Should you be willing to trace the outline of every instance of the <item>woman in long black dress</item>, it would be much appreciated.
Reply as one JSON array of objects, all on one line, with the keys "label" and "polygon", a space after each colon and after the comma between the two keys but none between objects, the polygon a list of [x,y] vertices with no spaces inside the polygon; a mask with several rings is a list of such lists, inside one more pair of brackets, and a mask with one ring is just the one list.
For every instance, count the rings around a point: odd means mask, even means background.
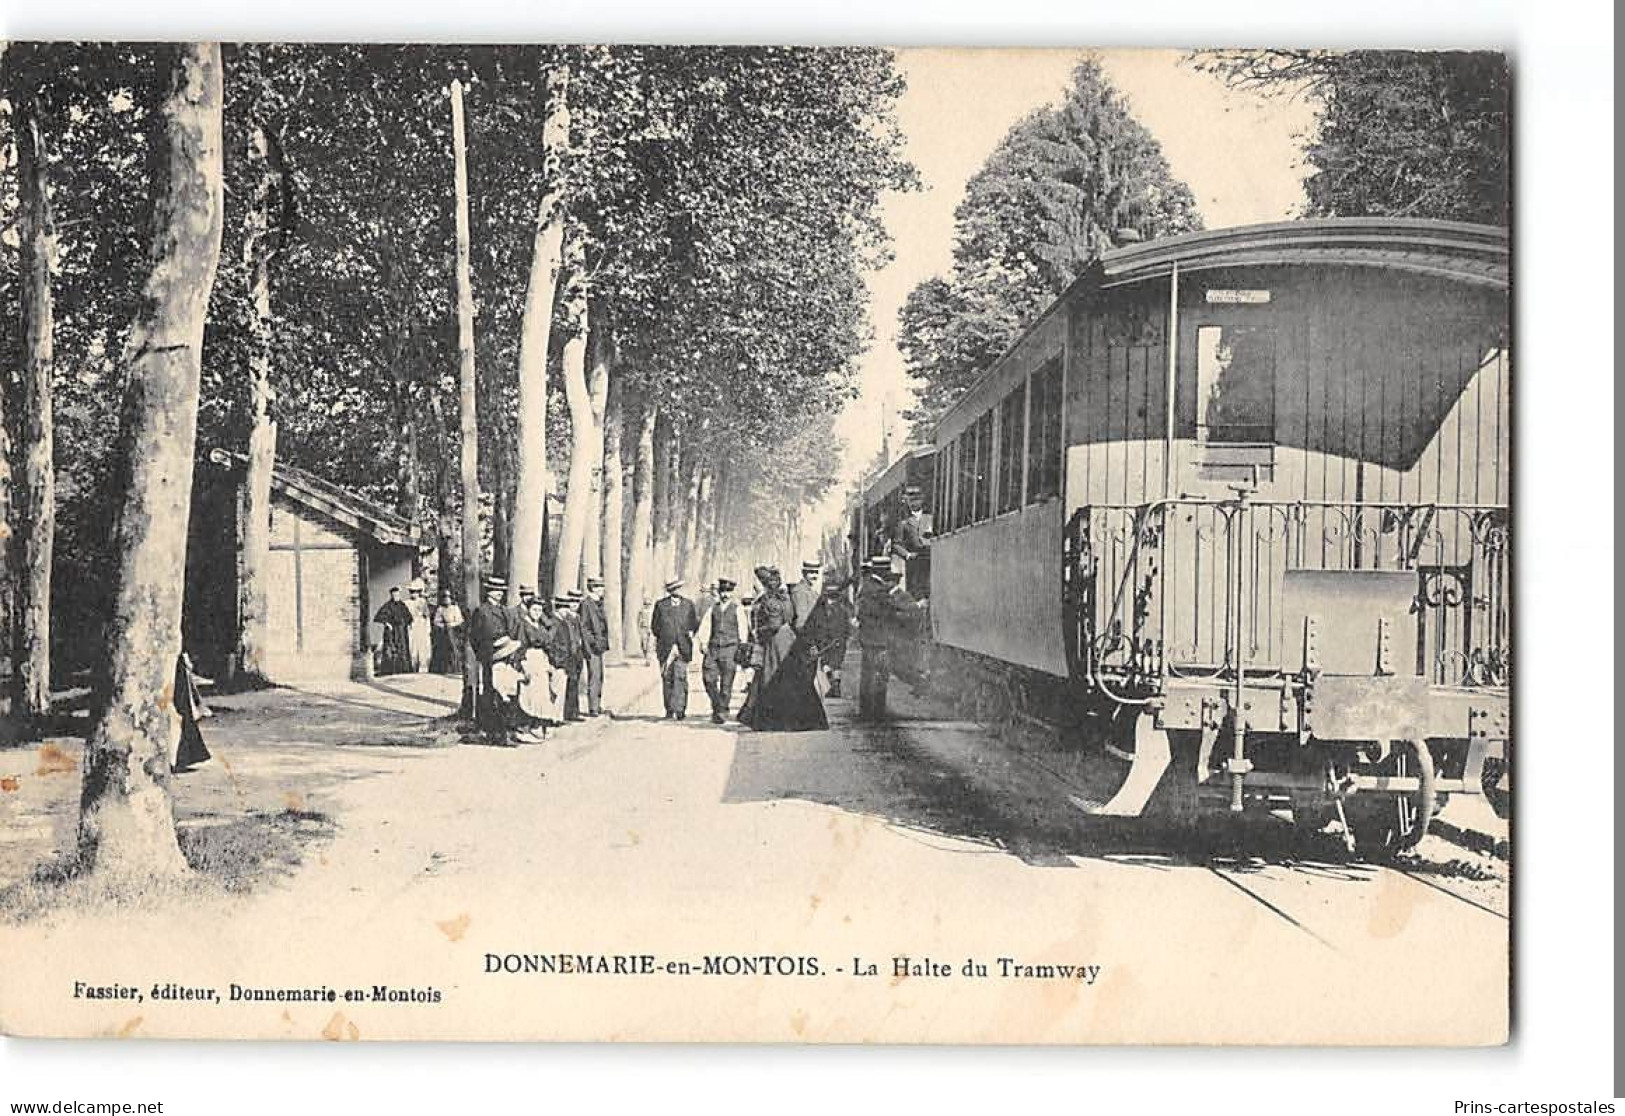
[{"label": "woman in long black dress", "polygon": [[204,703],[191,670],[188,657],[183,653],[177,657],[173,688],[175,708],[182,722],[181,736],[172,768],[172,773],[183,773],[212,757],[204,742],[199,725],[199,720],[212,714]]},{"label": "woman in long black dress", "polygon": [[827,648],[836,638],[845,639],[848,629],[844,617],[837,617],[827,597],[819,600],[773,674],[762,686],[758,695],[752,727],[759,731],[804,731],[827,729],[828,721],[817,686],[817,679]]}]

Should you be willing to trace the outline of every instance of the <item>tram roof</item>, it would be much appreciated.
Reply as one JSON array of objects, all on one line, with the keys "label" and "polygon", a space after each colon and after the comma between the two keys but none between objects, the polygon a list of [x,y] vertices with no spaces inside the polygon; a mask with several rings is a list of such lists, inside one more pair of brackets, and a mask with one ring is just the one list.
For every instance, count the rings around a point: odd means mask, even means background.
[{"label": "tram roof", "polygon": [[900,454],[883,469],[869,475],[861,485],[861,494],[866,505],[872,500],[871,494],[877,491],[884,492],[903,484],[906,477],[908,464],[921,457],[935,454],[935,446],[931,444],[916,444],[905,448]]},{"label": "tram roof", "polygon": [[1176,262],[1182,272],[1235,267],[1303,264],[1365,266],[1417,272],[1474,284],[1504,288],[1508,285],[1510,248],[1508,231],[1502,227],[1432,220],[1368,217],[1312,219],[1262,224],[1184,234],[1110,250],[1100,255],[1098,281],[1106,287],[1168,276]]},{"label": "tram roof", "polygon": [[1361,266],[1405,271],[1506,290],[1510,271],[1510,235],[1505,227],[1417,218],[1351,217],[1305,219],[1248,225],[1182,234],[1107,250],[1085,269],[1082,275],[1019,334],[992,365],[965,389],[937,423],[956,413],[1045,320],[1083,291],[1112,288],[1169,277],[1177,263],[1181,274],[1225,268],[1298,265]]}]

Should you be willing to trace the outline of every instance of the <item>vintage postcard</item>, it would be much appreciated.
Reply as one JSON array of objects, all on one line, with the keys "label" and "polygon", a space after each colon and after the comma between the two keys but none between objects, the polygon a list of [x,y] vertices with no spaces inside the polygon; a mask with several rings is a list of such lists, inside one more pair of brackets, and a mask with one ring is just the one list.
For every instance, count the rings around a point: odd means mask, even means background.
[{"label": "vintage postcard", "polygon": [[0,331],[4,453],[0,457],[0,1032],[23,1036],[1025,1044],[1503,1044],[1509,1035],[1513,449],[1508,60],[1497,52],[11,42],[0,55]]}]

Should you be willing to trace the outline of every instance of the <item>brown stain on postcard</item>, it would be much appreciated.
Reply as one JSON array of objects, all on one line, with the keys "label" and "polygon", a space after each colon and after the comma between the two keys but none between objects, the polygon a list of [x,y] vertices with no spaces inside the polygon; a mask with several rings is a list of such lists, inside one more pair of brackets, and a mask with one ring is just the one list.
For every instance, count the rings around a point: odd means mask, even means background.
[{"label": "brown stain on postcard", "polygon": [[57,745],[46,742],[39,750],[39,762],[35,774],[40,775],[60,774],[77,771],[79,766],[76,758]]},{"label": "brown stain on postcard", "polygon": [[116,1037],[121,1038],[125,1038],[129,1037],[139,1028],[143,1021],[144,1017],[139,1014],[126,1021],[116,1032]]},{"label": "brown stain on postcard", "polygon": [[359,1037],[359,1030],[353,1022],[347,1020],[342,1012],[335,1012],[321,1032],[321,1037],[328,1041],[357,1041]]},{"label": "brown stain on postcard", "polygon": [[437,922],[436,926],[452,942],[460,941],[464,936],[471,921],[471,916],[466,912],[453,919]]},{"label": "brown stain on postcard", "polygon": [[0,777],[0,791],[7,792],[16,792],[20,787],[20,778],[15,776]]},{"label": "brown stain on postcard", "polygon": [[1417,902],[1427,894],[1401,883],[1397,872],[1387,871],[1381,875],[1368,920],[1368,932],[1371,937],[1381,939],[1391,938],[1399,934],[1408,924]]}]

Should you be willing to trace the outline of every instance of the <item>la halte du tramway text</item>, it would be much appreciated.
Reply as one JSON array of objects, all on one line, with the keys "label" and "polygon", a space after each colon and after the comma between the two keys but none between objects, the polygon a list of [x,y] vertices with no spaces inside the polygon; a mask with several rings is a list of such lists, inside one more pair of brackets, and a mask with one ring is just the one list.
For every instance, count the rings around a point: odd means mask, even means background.
[{"label": "la halte du tramway text", "polygon": [[882,961],[854,955],[849,962],[835,965],[818,956],[782,954],[709,954],[693,957],[668,957],[644,953],[485,953],[483,971],[491,975],[588,976],[812,977],[901,978],[947,979],[1062,980],[1093,986],[1105,968],[1097,963],[1040,961],[1010,956],[972,957],[954,961],[928,956],[894,955]]}]

